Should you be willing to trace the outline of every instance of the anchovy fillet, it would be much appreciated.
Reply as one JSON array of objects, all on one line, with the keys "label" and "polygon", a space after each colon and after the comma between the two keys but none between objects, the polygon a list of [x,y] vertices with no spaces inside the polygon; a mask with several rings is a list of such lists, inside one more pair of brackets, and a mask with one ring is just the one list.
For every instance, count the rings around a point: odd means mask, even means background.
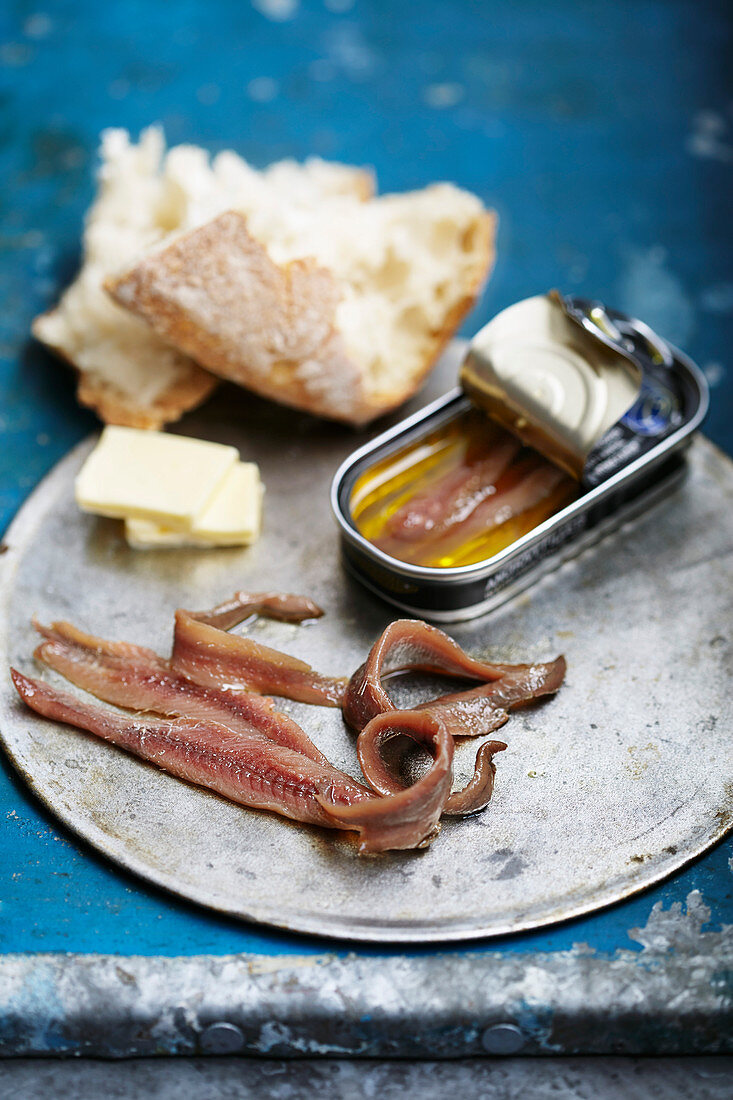
[{"label": "anchovy fillet", "polygon": [[256,616],[293,623],[300,623],[306,620],[320,618],[325,613],[316,603],[307,597],[276,592],[250,593],[240,590],[230,599],[210,610],[201,612],[188,612],[189,615],[199,621],[226,631],[249,617]]},{"label": "anchovy fillet", "polygon": [[175,613],[174,641],[170,667],[202,686],[234,688],[281,696],[312,704],[337,707],[341,704],[346,680],[322,675],[300,660],[261,644],[249,637],[230,634],[195,618],[190,612],[180,610]]},{"label": "anchovy fillet", "polygon": [[152,712],[171,717],[183,717],[191,720],[209,719],[248,735],[258,733],[270,740],[300,752],[317,763],[328,764],[327,759],[294,720],[277,711],[269,698],[244,691],[203,687],[168,669],[163,661],[137,663],[133,655],[117,656],[95,650],[89,643],[94,640],[86,636],[86,644],[47,640],[37,648],[34,656],[73,683],[106,702],[136,711]]},{"label": "anchovy fillet", "polygon": [[81,728],[132,753],[177,777],[210,789],[237,803],[255,808],[271,810],[288,817],[313,824],[332,826],[331,808],[375,798],[372,792],[333,767],[317,763],[300,753],[256,735],[246,735],[209,720],[135,718],[86,703],[72,695],[11,670],[13,681],[21,697],[30,708],[45,717]]},{"label": "anchovy fillet", "polygon": [[563,681],[566,669],[565,657],[561,656],[553,661],[526,666],[507,673],[500,679],[466,691],[445,695],[418,705],[415,709],[427,709],[434,713],[439,712],[452,734],[457,737],[473,737],[485,735],[501,727],[508,719],[510,710],[557,692]]},{"label": "anchovy fillet", "polygon": [[442,631],[419,620],[397,620],[389,625],[374,644],[365,663],[354,673],[346,689],[343,705],[345,719],[355,730],[361,730],[375,715],[396,708],[382,683],[383,678],[395,672],[409,670],[437,673],[459,678],[487,682],[499,680],[504,676],[526,670],[530,666],[489,663],[475,660]]},{"label": "anchovy fillet", "polygon": [[410,787],[394,786],[382,801],[365,802],[331,809],[334,818],[347,828],[359,827],[362,831],[360,850],[366,852],[388,849],[424,847],[435,834],[451,790],[454,747],[453,739],[439,716],[422,711],[393,711],[376,716],[359,738],[359,760],[367,759],[381,765],[380,748],[383,741],[403,733],[429,749],[434,759],[428,772]]},{"label": "anchovy fillet", "polygon": [[[486,741],[478,748],[473,778],[462,790],[451,793],[454,737],[487,735],[507,721],[509,710],[557,691],[565,675],[565,658],[546,663],[515,665],[491,663],[472,658],[445,633],[421,621],[398,620],[387,627],[350,681],[322,675],[300,660],[225,629],[256,613],[295,622],[323,614],[308,598],[283,594],[241,592],[209,612],[176,611],[173,651],[169,661],[143,646],[97,638],[65,622],[33,623],[43,639],[35,654],[38,659],[101,700],[136,712],[138,716],[107,710],[11,670],[18,693],[32,710],[99,736],[185,780],[210,789],[242,805],[269,810],[306,823],[357,831],[362,853],[425,846],[437,832],[442,814],[465,815],[483,809],[491,798],[495,774],[494,755],[507,747],[503,742]],[[277,711],[269,693],[322,706],[342,706],[345,720],[358,732],[357,751],[369,789],[332,765],[296,722]],[[414,669],[480,682],[477,686],[400,711],[392,701],[382,681],[391,673]],[[404,735],[425,749],[431,758],[427,771],[410,786],[389,767],[383,751],[388,741]]]},{"label": "anchovy fillet", "polygon": [[415,495],[397,510],[386,522],[386,537],[407,542],[412,542],[447,533],[465,521],[486,498],[495,494],[497,481],[519,452],[521,445],[513,436],[503,433],[493,444],[489,454],[476,460],[465,457],[458,467],[434,481],[424,492]]}]

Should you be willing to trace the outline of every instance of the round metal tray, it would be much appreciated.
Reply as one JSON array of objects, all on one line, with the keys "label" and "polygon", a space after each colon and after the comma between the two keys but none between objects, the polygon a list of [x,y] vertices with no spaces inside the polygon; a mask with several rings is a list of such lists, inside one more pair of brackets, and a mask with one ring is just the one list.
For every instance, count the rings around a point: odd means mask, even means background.
[{"label": "round metal tray", "polygon": [[[470,652],[507,660],[543,659],[564,651],[568,660],[567,682],[555,699],[515,714],[500,735],[510,746],[497,760],[496,792],[487,812],[463,821],[448,821],[429,850],[360,858],[347,835],[293,824],[272,814],[248,810],[179,781],[92,737],[38,718],[20,705],[5,675],[0,698],[0,733],[10,757],[37,795],[69,827],[120,865],[190,900],[239,917],[285,928],[349,939],[412,942],[467,939],[535,928],[610,904],[667,876],[717,841],[730,827],[733,804],[733,707],[731,641],[733,578],[733,464],[700,438],[691,450],[690,476],[677,492],[503,608],[450,631]],[[349,674],[393,615],[388,607],[347,577],[339,564],[337,531],[328,511],[328,485],[336,467],[365,437],[227,390],[181,430],[238,445],[244,457],[258,460],[267,487],[265,532],[257,546],[244,550],[134,552],[126,547],[118,523],[81,515],[73,502],[73,479],[92,441],[68,455],[31,496],[5,537],[10,548],[0,561],[0,661],[33,673],[31,613],[45,620],[65,618],[94,633],[168,649],[174,608],[211,606],[238,588],[278,588],[310,594],[326,609],[326,617],[310,626],[262,623],[252,628],[260,639],[303,658],[325,673]],[[358,775],[354,742],[337,711],[284,703],[335,764]],[[448,359],[421,403],[448,385],[454,369]],[[467,776],[476,747],[469,743],[458,752],[458,771]]]}]

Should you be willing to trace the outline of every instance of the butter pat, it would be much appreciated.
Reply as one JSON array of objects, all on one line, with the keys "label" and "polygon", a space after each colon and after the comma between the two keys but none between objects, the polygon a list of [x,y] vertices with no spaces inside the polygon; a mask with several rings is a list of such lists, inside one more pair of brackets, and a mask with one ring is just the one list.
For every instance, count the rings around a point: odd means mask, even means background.
[{"label": "butter pat", "polygon": [[257,465],[239,462],[229,471],[205,508],[195,519],[187,531],[178,530],[147,520],[128,518],[125,525],[125,532],[128,543],[138,549],[248,545],[257,539],[261,533],[263,489]]},{"label": "butter pat", "polygon": [[145,519],[174,530],[189,530],[210,503],[226,477],[238,461],[239,455],[234,447],[147,430],[108,426],[77,477],[75,488],[77,504],[85,511],[114,518]]},{"label": "butter pat", "polygon": [[134,519],[126,519],[125,524],[125,537],[128,544],[131,548],[144,550],[151,549],[160,549],[211,548],[217,544],[207,540],[197,538],[188,531],[176,530],[162,526],[150,520]]},{"label": "butter pat", "polygon": [[250,543],[260,536],[261,528],[262,504],[264,491],[256,464],[238,462],[226,476],[201,514],[197,516],[191,527],[192,536],[222,545]]}]

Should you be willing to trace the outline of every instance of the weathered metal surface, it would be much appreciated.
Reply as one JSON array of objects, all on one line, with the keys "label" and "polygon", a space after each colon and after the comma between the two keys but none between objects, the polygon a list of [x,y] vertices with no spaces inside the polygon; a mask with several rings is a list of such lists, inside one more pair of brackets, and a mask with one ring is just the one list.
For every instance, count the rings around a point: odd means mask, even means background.
[{"label": "weathered metal surface", "polygon": [[9,1095],[27,1100],[95,1100],[112,1094],[116,1100],[134,1100],[154,1096],[156,1100],[175,1100],[194,1095],[213,1100],[296,1100],[327,1094],[338,1096],[339,1100],[362,1100],[366,1097],[394,1100],[420,1096],[420,1100],[443,1100],[450,1095],[480,1096],[482,1100],[505,1100],[509,1097],[530,1097],[534,1100],[587,1100],[601,1097],[606,1100],[690,1100],[729,1100],[733,1089],[733,1067],[728,1057],[709,1056],[653,1058],[624,1057],[471,1059],[447,1062],[403,1060],[395,1061],[330,1059],[192,1058],[171,1060],[137,1059],[113,1065],[103,1060],[74,1061],[25,1059],[4,1063],[3,1083]]},{"label": "weathered metal surface", "polygon": [[[85,735],[45,722],[21,708],[6,681],[1,690],[0,729],[8,751],[37,794],[65,823],[121,865],[200,904],[277,926],[363,940],[412,941],[459,939],[527,929],[592,910],[654,883],[703,851],[728,829],[733,809],[731,650],[733,467],[728,460],[702,439],[693,447],[691,475],[680,492],[493,615],[452,631],[468,650],[501,659],[540,659],[565,651],[569,665],[567,683],[555,700],[514,715],[503,733],[510,747],[498,760],[496,792],[488,811],[471,820],[449,822],[428,851],[362,859],[345,835],[298,826],[271,815],[242,809],[187,785]],[[328,510],[328,484],[338,462],[361,440],[351,433],[257,402],[250,414],[241,402],[186,424],[190,432],[232,442],[260,462],[267,490],[265,535],[250,550],[134,552],[126,548],[118,524],[80,515],[73,502],[72,482],[88,443],[68,457],[32,497],[8,533],[0,611],[0,660],[32,671],[32,612],[44,619],[65,617],[96,633],[168,647],[174,607],[211,605],[238,587],[279,587],[308,593],[326,608],[326,619],[305,628],[267,622],[254,629],[258,638],[303,657],[324,672],[350,673],[391,616],[389,609],[342,573],[337,538]],[[356,770],[354,744],[337,711],[286,704],[337,766]],[[468,774],[475,745],[458,752],[461,778]],[[456,368],[449,360],[432,385],[445,384]]]},{"label": "weathered metal surface", "polygon": [[717,931],[701,931],[711,914],[698,892],[689,894],[685,912],[678,903],[665,912],[656,904],[645,927],[629,933],[642,950],[619,950],[608,958],[581,944],[566,952],[432,955],[428,957],[246,956],[156,958],[107,956],[11,955],[0,961],[0,1055],[42,1054],[123,1057],[232,1051],[274,1057],[335,1056],[453,1058],[495,1053],[552,1054],[569,1053],[725,1053],[733,1050],[733,925]]}]

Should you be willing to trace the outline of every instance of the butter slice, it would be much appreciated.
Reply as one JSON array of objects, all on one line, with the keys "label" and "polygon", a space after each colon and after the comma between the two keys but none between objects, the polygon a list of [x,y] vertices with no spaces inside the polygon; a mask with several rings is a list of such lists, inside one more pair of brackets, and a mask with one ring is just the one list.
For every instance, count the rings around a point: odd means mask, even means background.
[{"label": "butter slice", "polygon": [[145,519],[174,530],[189,530],[198,516],[206,509],[227,475],[238,461],[239,455],[235,447],[153,431],[114,426],[107,426],[103,432],[99,442],[86,461],[76,480],[75,490],[77,503],[85,511],[114,518]]},{"label": "butter slice", "polygon": [[138,549],[246,545],[256,540],[261,533],[262,505],[264,491],[256,464],[239,462],[228,473],[205,508],[194,520],[189,530],[185,531],[172,529],[168,526],[145,520],[130,518],[126,521],[125,532],[128,543]]},{"label": "butter slice", "polygon": [[251,462],[238,462],[225,478],[202,513],[196,517],[191,527],[191,532],[195,537],[213,541],[219,544],[239,544],[253,542],[261,532],[263,489],[257,465]]},{"label": "butter slice", "polygon": [[198,539],[189,532],[182,530],[174,530],[144,519],[127,519],[125,523],[125,535],[127,543],[131,548],[144,550],[150,549],[210,548],[216,545],[212,542],[204,539]]}]

